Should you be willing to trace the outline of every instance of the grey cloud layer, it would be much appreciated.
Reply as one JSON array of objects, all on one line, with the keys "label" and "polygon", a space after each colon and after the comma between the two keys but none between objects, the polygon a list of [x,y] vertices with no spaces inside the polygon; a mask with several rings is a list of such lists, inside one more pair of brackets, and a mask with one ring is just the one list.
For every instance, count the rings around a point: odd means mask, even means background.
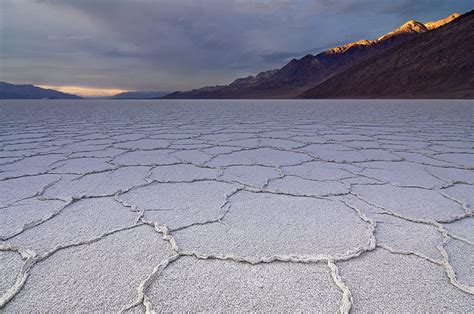
[{"label": "grey cloud layer", "polygon": [[232,1],[214,0],[138,0],[134,1],[126,0],[4,0],[1,5],[4,12],[1,51],[3,80],[20,81],[48,84],[78,85],[135,89],[159,89],[166,90],[185,89],[212,83],[225,83],[238,76],[278,67],[292,58],[340,43],[365,37],[371,38],[398,25],[409,17],[424,20],[443,17],[454,11],[465,11],[469,9],[469,1],[404,1],[346,0],[342,1],[320,0],[236,0]]}]

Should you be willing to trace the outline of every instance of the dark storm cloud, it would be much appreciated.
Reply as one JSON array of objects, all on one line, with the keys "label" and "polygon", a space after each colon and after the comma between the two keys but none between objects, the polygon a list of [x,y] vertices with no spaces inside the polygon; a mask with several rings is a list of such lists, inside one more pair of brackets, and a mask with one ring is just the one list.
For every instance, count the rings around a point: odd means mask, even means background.
[{"label": "dark storm cloud", "polygon": [[77,85],[149,90],[156,89],[174,90],[228,82],[234,78],[281,66],[290,59],[323,50],[333,45],[363,38],[372,38],[399,25],[409,18],[428,20],[441,18],[455,11],[468,11],[470,1],[428,0],[407,1],[341,0],[128,0],[2,0],[1,4],[4,14],[2,21],[1,55],[2,59],[2,80],[30,82],[49,84]]}]

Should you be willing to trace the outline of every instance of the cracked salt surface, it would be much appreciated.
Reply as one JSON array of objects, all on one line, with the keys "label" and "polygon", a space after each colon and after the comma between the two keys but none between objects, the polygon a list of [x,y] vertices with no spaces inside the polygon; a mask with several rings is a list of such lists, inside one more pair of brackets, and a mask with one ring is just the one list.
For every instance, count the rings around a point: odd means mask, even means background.
[{"label": "cracked salt surface", "polygon": [[337,312],[341,293],[332,281],[330,270],[323,264],[309,264],[275,263],[264,265],[249,265],[231,261],[197,260],[187,257],[183,257],[166,268],[161,275],[149,288],[148,298],[155,311],[168,312],[176,310],[206,312],[241,311],[307,311],[311,309],[328,312]]},{"label": "cracked salt surface", "polygon": [[470,312],[474,309],[473,296],[455,288],[446,279],[446,275],[440,267],[425,260],[412,256],[392,254],[385,250],[379,250],[366,254],[357,259],[339,263],[338,267],[342,277],[352,292],[353,300],[353,311],[358,312],[452,312]]},{"label": "cracked salt surface", "polygon": [[172,311],[316,311],[321,312],[426,311],[474,312],[474,218],[472,213],[474,188],[474,103],[470,101],[385,101],[4,101],[0,105],[0,312]]},{"label": "cracked salt surface", "polygon": [[5,308],[6,312],[50,311],[59,312],[64,310],[85,312],[92,311],[118,311],[134,300],[137,294],[136,288],[148,275],[153,270],[155,263],[167,258],[169,251],[165,244],[151,229],[144,226],[139,226],[134,228],[109,235],[89,245],[81,245],[60,250],[35,265],[30,271],[30,276],[27,283],[19,294]]}]

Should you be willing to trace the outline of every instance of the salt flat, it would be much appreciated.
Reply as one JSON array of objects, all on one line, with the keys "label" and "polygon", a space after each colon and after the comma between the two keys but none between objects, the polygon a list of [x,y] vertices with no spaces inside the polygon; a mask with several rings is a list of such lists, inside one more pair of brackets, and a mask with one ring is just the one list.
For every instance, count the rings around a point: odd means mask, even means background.
[{"label": "salt flat", "polygon": [[326,101],[83,101],[0,101],[0,312],[177,311],[233,311],[406,312],[474,312],[474,101]]}]

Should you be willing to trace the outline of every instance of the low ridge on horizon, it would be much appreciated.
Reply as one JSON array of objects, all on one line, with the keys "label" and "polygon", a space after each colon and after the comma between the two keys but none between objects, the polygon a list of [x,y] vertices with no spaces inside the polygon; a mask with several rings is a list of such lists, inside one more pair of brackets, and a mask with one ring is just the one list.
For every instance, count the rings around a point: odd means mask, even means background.
[{"label": "low ridge on horizon", "polygon": [[82,97],[72,94],[59,91],[52,89],[47,89],[43,88],[30,84],[13,84],[5,82],[0,82],[0,99],[81,99]]},{"label": "low ridge on horizon", "polygon": [[114,99],[118,100],[123,99],[160,99],[170,92],[152,91],[129,91],[123,92],[110,96],[97,96],[93,95],[84,97],[73,93],[68,93],[52,88],[30,84],[16,84],[5,82],[0,82],[0,99],[80,99],[84,98],[95,99]]}]

